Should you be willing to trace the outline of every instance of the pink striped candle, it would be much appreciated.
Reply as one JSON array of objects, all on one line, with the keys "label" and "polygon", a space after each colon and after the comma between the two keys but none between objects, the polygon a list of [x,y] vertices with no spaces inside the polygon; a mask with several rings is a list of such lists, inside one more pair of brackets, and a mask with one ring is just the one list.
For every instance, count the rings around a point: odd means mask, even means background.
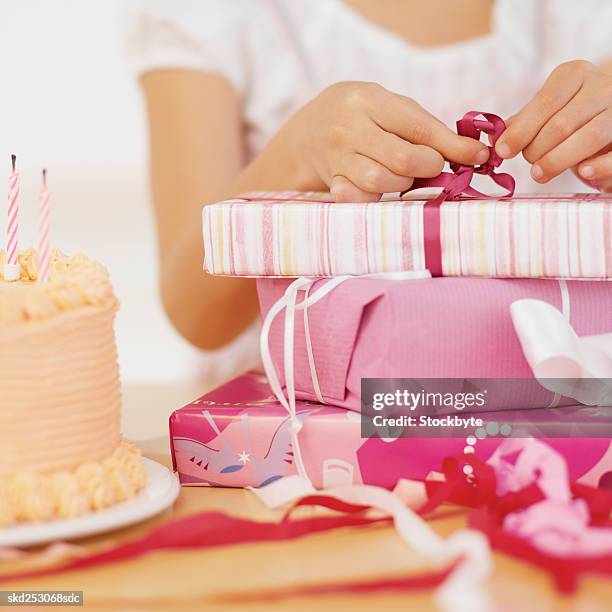
[{"label": "pink striped candle", "polygon": [[50,217],[49,194],[46,176],[46,168],[43,171],[43,183],[39,198],[39,241],[38,245],[39,269],[38,282],[42,283],[46,282],[48,276],[50,251],[49,244]]},{"label": "pink striped candle", "polygon": [[4,278],[8,281],[14,281],[19,280],[20,274],[20,269],[17,258],[18,244],[19,216],[19,196],[20,192],[19,179],[19,175],[16,171],[16,155],[11,155],[12,172],[9,178],[8,207],[7,242],[6,255],[6,260],[4,268]]}]

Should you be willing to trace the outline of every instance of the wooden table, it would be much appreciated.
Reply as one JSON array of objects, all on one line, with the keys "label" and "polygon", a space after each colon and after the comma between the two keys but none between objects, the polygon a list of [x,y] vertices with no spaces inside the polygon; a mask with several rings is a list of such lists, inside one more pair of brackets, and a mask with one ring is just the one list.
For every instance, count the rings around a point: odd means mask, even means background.
[{"label": "wooden table", "polygon": [[[299,585],[344,581],[361,577],[373,578],[426,570],[425,562],[406,549],[390,527],[344,529],[287,542],[233,546],[204,551],[159,552],[139,559],[84,571],[13,583],[0,588],[83,590],[86,608],[132,610],[207,609],[292,610],[434,610],[432,592],[388,593],[300,597],[290,596],[264,601],[257,597],[263,591],[286,589]],[[495,572],[487,585],[496,610],[546,612],[552,610],[609,611],[612,607],[612,584],[598,578],[586,578],[574,597],[559,597],[546,574],[503,555],[494,554]],[[125,390],[124,431],[127,437],[139,443],[148,456],[169,465],[167,419],[172,410],[203,393],[206,388],[187,385],[173,387],[152,385],[148,386],[128,386]],[[186,487],[172,509],[146,523],[81,542],[94,547],[109,541],[127,539],[144,532],[153,525],[175,517],[206,510],[217,510],[261,520],[279,518],[279,513],[266,510],[250,492],[241,490]],[[431,523],[440,534],[447,535],[465,525],[465,514],[448,518],[433,519]]]}]

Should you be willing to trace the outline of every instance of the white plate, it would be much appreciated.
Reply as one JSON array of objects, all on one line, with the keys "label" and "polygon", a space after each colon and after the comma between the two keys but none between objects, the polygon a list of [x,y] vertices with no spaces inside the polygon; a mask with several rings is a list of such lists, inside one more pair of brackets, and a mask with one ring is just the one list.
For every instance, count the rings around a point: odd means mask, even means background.
[{"label": "white plate", "polygon": [[85,537],[124,527],[147,519],[159,513],[172,505],[178,496],[180,489],[178,478],[165,466],[146,458],[141,458],[147,477],[147,483],[144,489],[133,498],[109,508],[71,519],[65,519],[33,524],[24,524],[0,529],[0,546],[23,547],[44,544],[57,540],[64,540]]}]

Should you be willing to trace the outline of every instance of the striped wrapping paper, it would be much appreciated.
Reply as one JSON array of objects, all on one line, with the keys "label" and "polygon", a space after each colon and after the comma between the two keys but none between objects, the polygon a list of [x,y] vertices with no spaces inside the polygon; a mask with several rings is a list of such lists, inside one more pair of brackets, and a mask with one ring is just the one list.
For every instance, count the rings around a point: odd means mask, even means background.
[{"label": "striped wrapping paper", "polygon": [[[411,198],[400,200],[387,197],[380,202],[338,204],[331,202],[328,193],[260,192],[203,207],[203,222],[206,272],[219,275],[267,277],[327,276],[420,270],[425,268],[424,224],[428,222],[426,200]],[[444,276],[612,279],[612,196],[604,194],[566,194],[562,195],[526,195],[495,199],[464,198],[443,203],[440,208],[440,238],[442,249],[442,271]]]}]

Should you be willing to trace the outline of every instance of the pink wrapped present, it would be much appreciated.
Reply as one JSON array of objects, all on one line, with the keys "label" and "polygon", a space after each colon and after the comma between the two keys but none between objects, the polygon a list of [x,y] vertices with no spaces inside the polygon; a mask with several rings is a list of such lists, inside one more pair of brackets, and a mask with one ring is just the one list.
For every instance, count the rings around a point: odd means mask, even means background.
[{"label": "pink wrapped present", "polygon": [[550,277],[612,279],[612,196],[590,194],[516,196],[510,199],[475,198],[444,202],[437,210],[423,199],[391,200],[369,203],[334,204],[327,194],[261,193],[206,206],[203,210],[205,257],[204,268],[209,274],[247,276],[332,276],[420,270],[433,267],[426,261],[426,225],[438,222],[441,245],[441,271],[432,275],[503,277]]},{"label": "pink wrapped present", "polygon": [[[496,382],[494,394],[489,393],[486,409],[528,408],[575,404],[573,399],[561,399],[535,381],[514,329],[509,306],[519,299],[530,298],[549,303],[565,313],[578,336],[609,333],[612,329],[612,283],[524,279],[428,278],[413,281],[366,278],[348,278],[307,309],[307,329],[303,312],[298,310],[293,317],[295,327],[292,371],[296,397],[303,400],[319,401],[355,410],[360,410],[361,378],[406,378],[415,379],[442,378],[465,379],[520,379],[531,382],[517,392],[517,386]],[[281,313],[272,324],[268,340],[272,361],[283,385],[285,381],[284,329],[287,320]],[[291,281],[283,279],[258,279],[258,289],[263,317],[285,293]],[[331,280],[321,280],[308,289],[310,297]],[[307,335],[310,339],[312,360],[309,355]],[[321,392],[317,396],[315,380]],[[305,292],[299,291],[301,301]]]},{"label": "pink wrapped present", "polygon": [[[483,132],[490,137],[489,160],[478,167],[451,163],[451,170],[433,178],[415,180],[410,190],[428,187],[443,188],[439,196],[428,199],[387,199],[383,202],[335,204],[327,194],[299,193],[257,193],[204,207],[203,217],[205,268],[211,274],[247,276],[332,276],[411,271],[427,269],[435,276],[546,277],[606,279],[612,277],[612,196],[600,194],[548,195],[526,195],[513,197],[515,183],[511,175],[497,171],[503,160],[494,151],[494,144],[505,128],[503,120],[496,115],[471,111],[456,123],[458,133],[478,140]],[[476,174],[485,176],[507,191],[504,198],[487,196],[470,185]]]},{"label": "pink wrapped present", "polygon": [[[258,487],[296,473],[290,430],[291,419],[274,397],[262,373],[252,372],[239,377],[173,413],[170,419],[170,435],[174,468],[178,473],[182,484],[195,486]],[[297,402],[296,414],[302,425],[298,438],[306,472],[316,488],[365,483],[392,489],[400,479],[424,479],[440,471],[444,457],[462,454],[469,445],[482,460],[487,460],[505,438],[499,436],[473,440],[471,445],[462,437],[431,439],[420,438],[366,439],[361,437],[360,415],[347,410],[305,402]],[[594,430],[610,432],[610,410],[581,407],[550,410],[520,411],[500,413],[499,422],[524,425],[525,416],[534,435],[564,419],[567,430],[582,438],[541,438],[567,459],[571,478],[590,484],[612,487],[612,452],[610,437],[588,437]]]}]

